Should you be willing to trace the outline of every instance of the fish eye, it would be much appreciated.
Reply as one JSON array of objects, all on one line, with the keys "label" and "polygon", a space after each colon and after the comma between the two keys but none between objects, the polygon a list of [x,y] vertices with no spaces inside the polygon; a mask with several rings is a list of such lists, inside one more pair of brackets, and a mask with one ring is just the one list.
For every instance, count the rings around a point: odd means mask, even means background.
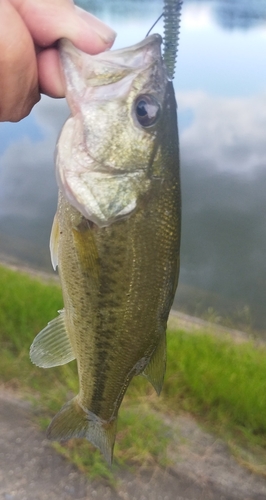
[{"label": "fish eye", "polygon": [[138,96],[135,102],[135,111],[137,119],[141,126],[145,128],[150,127],[155,124],[159,117],[160,113],[160,106],[156,99],[151,95],[143,95]]}]

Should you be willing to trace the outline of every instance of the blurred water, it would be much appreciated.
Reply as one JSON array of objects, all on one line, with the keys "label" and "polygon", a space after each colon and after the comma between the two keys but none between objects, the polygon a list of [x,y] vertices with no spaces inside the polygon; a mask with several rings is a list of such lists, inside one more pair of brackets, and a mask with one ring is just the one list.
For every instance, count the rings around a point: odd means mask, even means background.
[{"label": "blurred water", "polygon": [[[266,45],[266,0],[184,0],[179,51],[175,83],[178,105],[182,176],[183,220],[180,285],[174,305],[188,312],[218,320],[220,316],[238,326],[244,324],[266,332],[265,296],[266,292],[266,81],[265,49]],[[30,116],[18,124],[0,124],[0,252],[20,259],[37,267],[51,270],[48,244],[51,225],[56,206],[57,190],[54,177],[53,157],[56,139],[68,112],[65,102],[43,97]],[[106,0],[84,1],[78,2],[114,27],[118,34],[115,49],[141,40],[162,10],[162,0]],[[162,23],[155,30],[162,33]]]}]

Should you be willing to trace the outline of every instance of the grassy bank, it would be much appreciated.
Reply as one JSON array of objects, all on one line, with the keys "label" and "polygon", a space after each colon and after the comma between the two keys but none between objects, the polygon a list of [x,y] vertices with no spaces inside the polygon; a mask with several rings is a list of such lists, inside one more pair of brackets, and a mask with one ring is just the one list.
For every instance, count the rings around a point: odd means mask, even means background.
[{"label": "grassy bank", "polygon": [[[114,467],[141,464],[167,463],[167,448],[172,439],[172,427],[165,424],[161,415],[167,413],[174,419],[175,415],[182,410],[192,413],[198,420],[227,441],[235,453],[250,467],[265,472],[266,465],[266,348],[257,348],[251,343],[236,344],[230,340],[200,333],[194,335],[181,331],[168,331],[168,362],[163,394],[158,399],[149,383],[141,377],[134,378],[120,410]],[[37,333],[54,317],[62,306],[61,291],[55,283],[45,283],[25,275],[0,267],[0,380],[8,386],[17,388],[30,398],[35,406],[40,424],[45,428],[52,417],[65,401],[78,391],[78,382],[75,362],[59,368],[45,370],[32,366],[28,355],[30,344]],[[100,475],[112,478],[112,473],[98,454],[85,440],[74,440],[63,446],[56,445],[58,449],[92,476]],[[257,461],[253,459],[255,448]]]}]

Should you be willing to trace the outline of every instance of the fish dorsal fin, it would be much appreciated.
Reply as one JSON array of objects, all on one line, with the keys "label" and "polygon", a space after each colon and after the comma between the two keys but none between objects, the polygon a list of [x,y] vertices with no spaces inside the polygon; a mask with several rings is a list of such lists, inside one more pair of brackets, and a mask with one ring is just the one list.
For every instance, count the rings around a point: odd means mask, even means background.
[{"label": "fish dorsal fin", "polygon": [[59,234],[59,228],[57,212],[54,217],[51,233],[50,238],[50,252],[52,265],[55,271],[58,264],[58,254]]},{"label": "fish dorsal fin", "polygon": [[159,396],[162,389],[165,371],[166,365],[166,338],[165,334],[163,334],[156,349],[153,354],[148,364],[142,373],[142,375],[146,377],[153,386]]},{"label": "fish dorsal fin", "polygon": [[62,310],[57,318],[53,319],[36,337],[33,342],[30,349],[30,357],[32,362],[36,365],[43,368],[47,368],[62,365],[72,361],[75,357],[65,326],[65,317],[64,310]]}]

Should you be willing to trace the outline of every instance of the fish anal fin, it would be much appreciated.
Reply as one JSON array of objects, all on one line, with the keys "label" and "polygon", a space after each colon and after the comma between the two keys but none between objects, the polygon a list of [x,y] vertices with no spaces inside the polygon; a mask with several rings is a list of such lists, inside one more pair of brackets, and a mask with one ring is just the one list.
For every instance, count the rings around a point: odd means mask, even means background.
[{"label": "fish anal fin", "polygon": [[159,396],[162,389],[164,379],[166,364],[166,336],[167,335],[163,334],[149,362],[146,367],[142,373],[142,375],[146,377],[153,386]]},{"label": "fish anal fin", "polygon": [[74,438],[85,438],[98,448],[99,448],[107,462],[112,464],[113,450],[116,434],[116,420],[115,418],[108,422],[103,421],[91,412],[83,409],[78,402],[78,396],[65,404],[55,416],[47,430],[47,435],[48,439],[59,441],[65,441]]},{"label": "fish anal fin", "polygon": [[57,318],[48,323],[48,324],[35,338],[30,349],[30,357],[32,362],[36,365],[43,368],[47,368],[62,365],[72,361],[75,357],[67,332],[65,324],[65,317],[64,310],[62,310]]},{"label": "fish anal fin", "polygon": [[50,252],[52,265],[55,271],[58,264],[58,254],[59,234],[59,228],[57,212],[54,217],[51,233],[50,238]]}]

